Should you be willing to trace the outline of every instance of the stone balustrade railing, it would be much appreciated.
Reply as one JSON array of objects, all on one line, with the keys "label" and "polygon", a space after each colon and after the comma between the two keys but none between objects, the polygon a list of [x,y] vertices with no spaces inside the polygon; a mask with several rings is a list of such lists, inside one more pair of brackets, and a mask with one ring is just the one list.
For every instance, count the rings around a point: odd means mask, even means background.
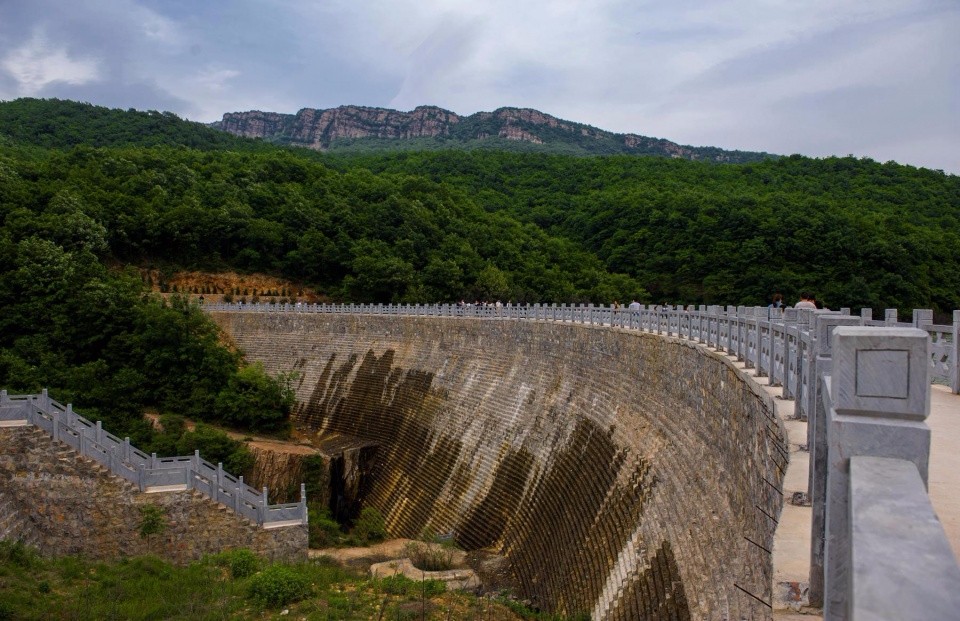
[{"label": "stone balustrade railing", "polygon": [[[634,329],[693,340],[736,356],[760,376],[769,378],[770,384],[783,387],[785,398],[796,399],[796,415],[805,418],[813,406],[809,391],[804,391],[814,361],[811,334],[812,317],[819,314],[849,315],[849,308],[838,311],[818,311],[788,308],[700,306],[642,306],[636,310],[623,307],[560,304],[506,305],[438,304],[428,305],[356,304],[221,304],[205,304],[207,311],[224,310],[253,312],[316,313],[331,314],[485,318],[566,322]],[[954,311],[952,325],[933,325],[931,309],[915,309],[912,323],[898,322],[896,309],[887,309],[883,320],[872,320],[872,309],[861,309],[860,325],[894,327],[918,327],[925,330],[931,337],[929,361],[931,380],[950,386],[953,393],[960,393],[960,354],[960,310]]]},{"label": "stone balustrade railing", "polygon": [[930,407],[928,380],[928,333],[918,328],[860,327],[858,317],[820,317],[817,322],[816,373],[816,408],[807,425],[814,439],[810,446],[812,517],[810,603],[823,606],[825,620],[918,620],[956,618],[960,609],[960,569],[926,492],[931,430],[925,423]]},{"label": "stone balustrade railing", "polygon": [[312,313],[430,317],[457,317],[568,322],[613,327],[688,339],[736,357],[757,376],[783,389],[783,398],[794,400],[794,415],[807,421],[810,466],[808,488],[812,504],[810,604],[823,607],[825,620],[868,619],[882,620],[955,618],[960,608],[960,569],[930,503],[925,488],[929,455],[929,429],[924,422],[929,412],[929,383],[932,379],[960,392],[958,369],[958,334],[960,311],[953,311],[953,326],[933,325],[931,310],[913,310],[913,323],[898,322],[896,310],[887,310],[883,320],[874,320],[870,309],[864,309],[858,318],[845,309],[837,311],[732,307],[644,307],[638,309],[563,305],[395,305],[315,304],[274,305],[214,304],[204,307],[208,311]]},{"label": "stone balustrade railing", "polygon": [[246,484],[243,479],[224,472],[222,464],[213,465],[200,457],[199,450],[190,456],[159,458],[154,454],[149,455],[131,446],[129,438],[121,439],[103,430],[100,422],[92,422],[74,412],[71,403],[65,406],[50,398],[45,389],[40,395],[10,395],[4,389],[0,394],[0,421],[25,421],[42,429],[51,435],[55,441],[63,442],[83,455],[96,461],[117,475],[138,486],[141,491],[172,489],[194,489],[259,525],[269,528],[307,523],[305,486],[301,484],[301,500],[297,503],[269,505],[267,487],[258,490]]}]

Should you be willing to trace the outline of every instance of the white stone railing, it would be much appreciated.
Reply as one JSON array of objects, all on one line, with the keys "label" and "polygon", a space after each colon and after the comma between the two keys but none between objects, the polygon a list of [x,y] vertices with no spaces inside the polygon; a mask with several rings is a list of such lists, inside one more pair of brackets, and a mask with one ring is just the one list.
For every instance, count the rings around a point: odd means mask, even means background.
[{"label": "white stone railing", "polygon": [[0,394],[0,421],[24,421],[42,429],[51,435],[55,441],[63,442],[84,456],[92,459],[134,484],[142,491],[162,489],[194,489],[261,526],[272,527],[307,524],[305,486],[301,484],[301,500],[297,503],[269,505],[267,487],[258,490],[244,483],[243,478],[224,472],[222,464],[213,465],[200,457],[199,450],[190,456],[159,458],[154,454],[149,455],[131,446],[129,438],[121,439],[103,430],[100,422],[92,422],[74,412],[71,403],[65,406],[50,398],[45,389],[40,395],[8,395],[4,389]]},{"label": "white stone railing", "polygon": [[[761,377],[768,377],[770,384],[784,387],[784,397],[796,399],[796,414],[804,419],[813,406],[809,391],[803,391],[809,380],[814,357],[810,329],[815,316],[822,314],[849,315],[849,310],[821,311],[759,307],[683,306],[642,306],[637,310],[621,307],[555,304],[511,305],[435,304],[429,305],[355,304],[220,304],[204,304],[206,311],[228,310],[248,312],[337,314],[381,316],[452,317],[565,322],[632,329],[689,339],[736,356]],[[958,368],[960,336],[960,311],[953,311],[953,325],[932,324],[932,311],[925,309],[913,310],[913,323],[898,323],[896,309],[886,310],[884,320],[874,321],[871,309],[863,309],[860,318],[862,325],[881,325],[889,327],[918,327],[927,331],[931,338],[929,362],[931,380],[950,386],[953,393],[960,393],[960,372]]]},{"label": "white stone railing", "polygon": [[930,409],[928,333],[918,328],[861,327],[857,318],[820,316],[818,322],[816,409],[809,420],[812,514],[810,604],[823,606],[825,620],[915,620],[956,618],[960,609],[960,569],[926,491],[931,432],[925,421]]}]

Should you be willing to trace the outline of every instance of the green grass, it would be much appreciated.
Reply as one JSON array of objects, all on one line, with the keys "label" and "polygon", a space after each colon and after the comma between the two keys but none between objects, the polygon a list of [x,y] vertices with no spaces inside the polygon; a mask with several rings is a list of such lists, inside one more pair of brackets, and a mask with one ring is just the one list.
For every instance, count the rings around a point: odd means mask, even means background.
[{"label": "green grass", "polygon": [[112,619],[138,621],[177,619],[202,621],[277,618],[316,621],[383,619],[428,619],[518,619],[507,607],[466,593],[445,591],[442,583],[422,583],[405,579],[378,580],[339,566],[326,558],[292,564],[275,564],[240,550],[213,555],[186,566],[176,566],[154,556],[130,557],[107,563],[73,557],[43,558],[33,549],[21,544],[0,541],[0,621],[61,619],[65,620]]}]

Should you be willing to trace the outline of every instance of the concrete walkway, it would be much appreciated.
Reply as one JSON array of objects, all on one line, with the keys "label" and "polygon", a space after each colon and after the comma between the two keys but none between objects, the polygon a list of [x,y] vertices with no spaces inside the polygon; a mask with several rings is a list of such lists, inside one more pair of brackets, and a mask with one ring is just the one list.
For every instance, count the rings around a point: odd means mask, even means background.
[{"label": "concrete walkway", "polygon": [[[784,503],[775,538],[773,554],[774,572],[774,618],[778,621],[810,621],[822,618],[821,611],[805,606],[809,569],[812,508],[803,502],[808,484],[809,453],[805,450],[807,431],[806,422],[793,420],[794,401],[782,399],[782,388],[767,386],[767,378],[756,378],[757,383],[774,398],[777,411],[787,430],[790,458],[784,481]],[[956,558],[960,561],[960,395],[952,394],[947,386],[931,385],[931,410],[927,423],[932,430],[928,485],[932,505],[943,526]],[[744,368],[743,364],[728,356],[746,375],[753,375],[753,370]]]}]

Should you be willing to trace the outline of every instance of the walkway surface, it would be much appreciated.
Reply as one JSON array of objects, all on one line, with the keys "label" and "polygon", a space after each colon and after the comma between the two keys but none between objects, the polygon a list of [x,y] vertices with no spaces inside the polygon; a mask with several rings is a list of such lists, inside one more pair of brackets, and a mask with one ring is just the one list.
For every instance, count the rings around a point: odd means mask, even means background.
[{"label": "walkway surface", "polygon": [[[774,617],[776,621],[809,621],[820,618],[820,611],[805,607],[809,570],[812,509],[808,506],[791,502],[795,494],[806,493],[808,484],[809,454],[806,450],[807,424],[803,421],[793,420],[794,400],[782,400],[782,389],[766,385],[767,378],[756,378],[757,382],[774,398],[778,415],[784,422],[788,437],[790,460],[784,481],[784,504],[774,542]],[[931,402],[930,415],[926,422],[931,429],[931,449],[929,465],[928,490],[935,511],[940,520],[956,558],[960,561],[960,395],[952,394],[946,386],[932,385],[930,389]],[[752,375],[753,369],[747,369],[733,357],[729,357],[745,374]]]}]

